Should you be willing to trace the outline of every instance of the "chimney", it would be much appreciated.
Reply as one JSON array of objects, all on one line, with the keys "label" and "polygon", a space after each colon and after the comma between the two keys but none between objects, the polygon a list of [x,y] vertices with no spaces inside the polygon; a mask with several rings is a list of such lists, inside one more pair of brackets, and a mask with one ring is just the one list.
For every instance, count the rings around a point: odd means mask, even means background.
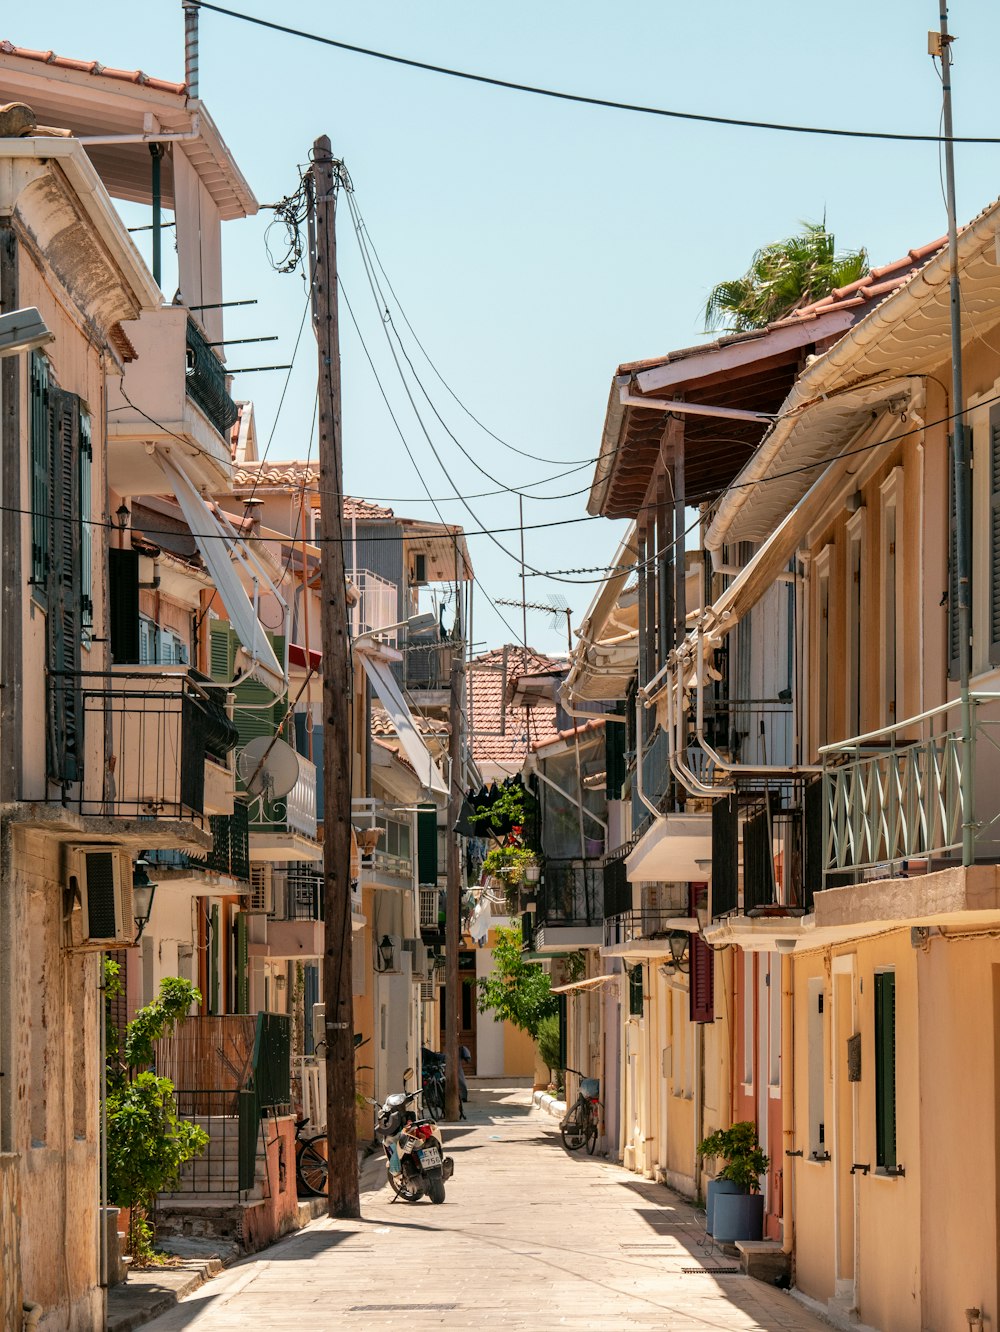
[{"label": "chimney", "polygon": [[185,81],[189,98],[196,100],[199,96],[198,59],[198,0],[182,0],[185,26]]}]

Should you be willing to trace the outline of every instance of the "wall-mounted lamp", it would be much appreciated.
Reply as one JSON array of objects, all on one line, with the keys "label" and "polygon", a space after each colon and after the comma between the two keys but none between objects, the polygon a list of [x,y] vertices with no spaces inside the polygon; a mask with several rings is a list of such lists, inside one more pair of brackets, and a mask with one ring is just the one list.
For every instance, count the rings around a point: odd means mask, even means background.
[{"label": "wall-mounted lamp", "polygon": [[383,966],[383,970],[390,971],[394,969],[394,946],[390,937],[386,933],[383,937],[379,945],[379,951]]},{"label": "wall-mounted lamp", "polygon": [[131,513],[124,500],[116,510],[115,515],[117,524],[120,531],[124,532],[130,523]]},{"label": "wall-mounted lamp", "polygon": [[284,973],[278,973],[273,976],[273,978],[276,989],[280,991],[284,989],[286,985],[286,977]]},{"label": "wall-mounted lamp", "polygon": [[150,917],[157,884],[149,879],[150,862],[145,858],[145,853],[141,853],[134,863],[132,888],[133,902],[133,917],[136,928],[135,940],[139,940]]},{"label": "wall-mounted lamp", "polygon": [[690,969],[690,962],[687,956],[689,941],[689,937],[686,931],[672,931],[667,938],[670,950],[670,961],[668,965],[679,971],[686,972]]}]

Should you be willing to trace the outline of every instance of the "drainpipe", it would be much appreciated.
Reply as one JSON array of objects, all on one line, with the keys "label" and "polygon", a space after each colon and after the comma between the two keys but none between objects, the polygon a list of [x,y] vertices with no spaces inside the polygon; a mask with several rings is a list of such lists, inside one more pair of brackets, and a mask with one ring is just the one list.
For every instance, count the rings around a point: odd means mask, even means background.
[{"label": "drainpipe", "polygon": [[161,164],[165,149],[162,143],[153,142],[149,144],[152,165],[151,176],[152,206],[152,275],[157,286],[162,288],[162,219],[161,196]]},{"label": "drainpipe", "polygon": [[704,1136],[704,1099],[705,1077],[704,1059],[705,1053],[704,1028],[701,1023],[694,1023],[695,1056],[695,1098],[693,1122],[694,1133],[693,1154],[694,1165],[693,1174],[696,1199],[701,1199],[703,1195],[702,1187],[703,1163],[697,1149]]},{"label": "drainpipe", "polygon": [[782,1197],[782,1251],[790,1256],[794,1251],[794,1204],[795,1158],[788,1154],[795,1149],[794,1104],[795,1081],[794,1076],[794,1004],[793,955],[781,955],[781,1055],[782,1139],[784,1154],[783,1168],[785,1184]]}]

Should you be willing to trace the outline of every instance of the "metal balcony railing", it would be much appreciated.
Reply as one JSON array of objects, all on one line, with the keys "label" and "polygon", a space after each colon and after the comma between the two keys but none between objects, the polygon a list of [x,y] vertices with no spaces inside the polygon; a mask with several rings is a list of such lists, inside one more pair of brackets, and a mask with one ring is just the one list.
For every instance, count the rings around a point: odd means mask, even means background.
[{"label": "metal balcony railing", "polygon": [[164,867],[205,871],[244,881],[249,881],[249,826],[247,805],[236,800],[233,815],[211,815],[209,821],[214,844],[206,856],[200,857],[181,850],[169,849],[156,849],[145,852],[147,858],[152,863]]},{"label": "metal balcony railing", "polygon": [[687,911],[682,909],[672,910],[668,908],[646,908],[625,911],[604,920],[604,946],[611,947],[638,940],[664,938],[671,932],[672,927],[669,922],[685,915]]},{"label": "metal balcony railing", "polygon": [[299,772],[298,779],[288,794],[280,799],[269,799],[263,795],[248,797],[250,833],[265,832],[295,832],[315,841],[318,827],[317,806],[317,772],[315,764],[303,756],[298,754]]},{"label": "metal balcony railing", "polygon": [[186,394],[204,413],[220,435],[226,436],[238,417],[238,411],[226,388],[226,368],[195,322],[188,319],[186,335]]},{"label": "metal balcony railing", "polygon": [[382,828],[382,835],[372,852],[361,856],[362,871],[367,873],[369,878],[397,880],[400,886],[413,884],[415,867],[414,852],[414,831],[412,820],[406,821],[394,817],[387,806],[374,798],[354,798],[352,802],[352,821],[357,829]]},{"label": "metal balcony railing", "polygon": [[534,916],[534,927],[566,925],[599,925],[603,917],[603,894],[604,884],[602,867],[600,861],[560,861],[547,859],[542,872],[542,877],[534,894],[537,904]]},{"label": "metal balcony railing", "polygon": [[270,918],[277,920],[321,921],[323,917],[323,875],[316,872],[292,872],[275,870],[272,875],[273,909],[269,914]]},{"label": "metal balcony railing", "polygon": [[83,814],[127,818],[186,819],[206,827],[205,802],[206,761],[228,770],[228,754],[239,738],[217,689],[205,683],[186,667],[49,674],[49,697],[62,690],[71,701],[81,721],[79,752],[83,757],[83,778],[72,787],[67,801]]},{"label": "metal balcony railing", "polygon": [[[366,569],[359,569],[353,573],[352,579],[359,593],[359,599],[351,611],[352,636],[356,639],[361,634],[383,630],[386,626],[398,624],[400,618],[397,585]],[[392,646],[396,646],[398,629],[392,629],[385,634],[384,639]]]},{"label": "metal balcony railing", "polygon": [[853,877],[889,877],[904,870],[904,861],[949,862],[1000,861],[1000,806],[996,794],[1000,780],[1000,693],[972,692],[897,724],[823,748],[824,872],[828,881],[842,882]]}]

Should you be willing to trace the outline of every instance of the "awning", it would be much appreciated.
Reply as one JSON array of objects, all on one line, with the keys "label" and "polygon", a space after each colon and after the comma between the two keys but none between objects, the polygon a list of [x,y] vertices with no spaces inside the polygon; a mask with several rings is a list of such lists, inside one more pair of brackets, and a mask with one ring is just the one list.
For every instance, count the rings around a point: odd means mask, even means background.
[{"label": "awning", "polygon": [[[286,687],[285,673],[275,654],[234,565],[234,560],[243,565],[252,579],[262,582],[261,573],[249,559],[238,537],[226,530],[204,500],[176,457],[157,449],[156,458],[184,515],[196,544],[241,644],[251,659],[250,673],[275,693],[284,694]],[[281,599],[273,585],[265,589]]]},{"label": "awning", "polygon": [[322,665],[322,654],[311,649],[307,650],[302,645],[291,643],[288,649],[289,664],[307,670],[311,670],[320,673]]},{"label": "awning", "polygon": [[656,819],[651,827],[640,839],[625,861],[627,877],[630,882],[655,882],[678,883],[707,881],[710,873],[712,850],[711,814],[707,812],[688,815],[666,815]]},{"label": "awning", "polygon": [[355,656],[362,664],[376,694],[392,720],[398,738],[421,783],[430,791],[444,795],[449,794],[449,788],[417,729],[400,689],[393,676],[388,662],[355,644]]},{"label": "awning", "polygon": [[620,974],[615,974],[594,977],[560,986],[551,987],[551,993],[558,994],[566,994],[613,986],[617,987],[620,983]]}]

